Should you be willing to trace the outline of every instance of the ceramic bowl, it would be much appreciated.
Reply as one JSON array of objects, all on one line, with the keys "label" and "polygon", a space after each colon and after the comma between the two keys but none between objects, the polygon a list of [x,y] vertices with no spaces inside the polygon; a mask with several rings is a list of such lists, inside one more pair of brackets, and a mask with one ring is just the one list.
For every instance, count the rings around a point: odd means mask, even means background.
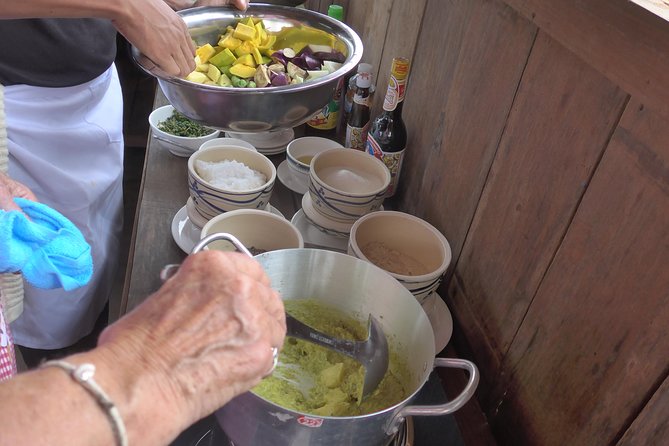
[{"label": "ceramic bowl", "polygon": [[309,192],[314,209],[326,217],[340,222],[351,223],[366,214],[378,210],[381,206],[391,178],[389,171],[382,161],[364,152],[346,148],[335,148],[326,150],[315,155],[311,162],[309,181]]},{"label": "ceramic bowl", "polygon": [[[270,199],[276,179],[276,169],[272,162],[266,156],[254,151],[241,147],[229,146],[225,147],[211,147],[199,150],[192,154],[188,161],[188,176],[189,194],[195,208],[204,218],[208,220],[224,212],[240,209],[265,209]],[[197,161],[222,162],[227,160],[239,162],[252,169],[264,174],[266,178],[266,182],[260,186],[246,190],[234,190],[215,185],[203,178],[197,169]]]},{"label": "ceramic bowl", "polygon": [[173,106],[169,105],[165,105],[156,109],[150,114],[148,119],[152,132],[153,138],[157,139],[160,146],[164,147],[176,156],[187,157],[200,148],[204,142],[217,138],[220,134],[220,130],[211,129],[211,133],[205,136],[199,137],[183,137],[170,134],[159,129],[158,125],[171,116],[174,110]]},{"label": "ceramic bowl", "polygon": [[224,137],[221,137],[213,139],[204,142],[198,149],[204,149],[212,147],[225,147],[229,146],[238,147],[242,147],[250,150],[257,151],[256,147],[252,144],[244,140],[238,138]]},{"label": "ceramic bowl", "polygon": [[[211,234],[223,232],[232,234],[240,240],[253,254],[257,254],[261,251],[271,251],[280,249],[303,248],[304,244],[302,236],[296,226],[284,218],[270,212],[262,210],[241,209],[220,214],[208,221],[202,229],[201,234],[201,239]],[[208,248],[229,251],[235,251],[234,245],[224,240],[220,240],[209,243]]]},{"label": "ceramic bowl", "polygon": [[385,270],[411,292],[421,304],[437,289],[451,261],[451,251],[449,243],[442,233],[426,221],[410,214],[393,211],[378,211],[366,215],[355,222],[351,228],[347,251],[351,255],[370,262]]},{"label": "ceramic bowl", "polygon": [[328,149],[344,147],[337,142],[327,138],[307,136],[295,139],[287,145],[286,156],[287,164],[292,174],[301,181],[308,184],[311,161],[315,155]]}]

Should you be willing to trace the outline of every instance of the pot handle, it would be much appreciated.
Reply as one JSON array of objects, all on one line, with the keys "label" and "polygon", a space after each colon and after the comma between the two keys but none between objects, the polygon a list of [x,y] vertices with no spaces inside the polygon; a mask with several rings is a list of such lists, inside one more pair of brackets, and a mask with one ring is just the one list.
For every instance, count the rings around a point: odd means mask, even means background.
[{"label": "pot handle", "polygon": [[[203,250],[205,246],[214,241],[221,240],[225,240],[233,244],[237,250],[251,257],[254,257],[247,248],[234,236],[228,233],[213,233],[202,239],[195,245],[191,251],[191,255],[197,253]],[[161,280],[164,282],[174,275],[181,264],[168,264],[161,269],[160,276]]]},{"label": "pot handle", "polygon": [[393,435],[407,416],[434,416],[450,414],[458,410],[473,396],[479,382],[480,374],[475,364],[467,360],[452,358],[435,358],[434,367],[455,368],[463,369],[469,371],[469,376],[467,384],[464,389],[457,397],[450,401],[441,405],[423,406],[406,406],[399,410],[390,422],[389,426],[387,430],[388,435]]}]

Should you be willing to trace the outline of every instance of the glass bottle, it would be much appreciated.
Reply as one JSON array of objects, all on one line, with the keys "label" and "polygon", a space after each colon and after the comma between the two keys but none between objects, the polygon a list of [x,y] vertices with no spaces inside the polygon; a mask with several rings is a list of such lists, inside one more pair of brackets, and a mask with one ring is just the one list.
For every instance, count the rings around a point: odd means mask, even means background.
[{"label": "glass bottle", "polygon": [[358,74],[356,81],[356,91],[354,96],[353,103],[347,124],[345,142],[344,146],[354,149],[364,151],[371,117],[370,100],[371,74],[363,72]]},{"label": "glass bottle", "polygon": [[[337,133],[337,127],[339,120],[341,98],[343,89],[343,78],[341,78],[338,83],[333,94],[328,103],[324,105],[323,109],[314,116],[306,123],[305,130],[306,135],[325,137],[336,139]],[[328,11],[328,16],[343,22],[343,6],[334,4],[329,6]]]},{"label": "glass bottle", "polygon": [[[356,74],[345,79],[342,104],[340,107],[340,113],[341,133],[345,133],[346,125],[347,125],[353,103],[353,99],[357,88],[356,81],[359,73],[372,73],[373,65],[366,63],[359,63]],[[369,94],[370,96],[370,103],[372,102],[372,98],[375,89],[374,85],[371,85]]]},{"label": "glass bottle", "polygon": [[407,143],[407,133],[405,124],[402,118],[402,110],[409,70],[409,60],[405,58],[394,58],[392,64],[386,95],[383,104],[383,112],[372,122],[368,135],[366,145],[366,151],[384,162],[391,174],[391,181],[385,196],[392,197],[396,192]]}]

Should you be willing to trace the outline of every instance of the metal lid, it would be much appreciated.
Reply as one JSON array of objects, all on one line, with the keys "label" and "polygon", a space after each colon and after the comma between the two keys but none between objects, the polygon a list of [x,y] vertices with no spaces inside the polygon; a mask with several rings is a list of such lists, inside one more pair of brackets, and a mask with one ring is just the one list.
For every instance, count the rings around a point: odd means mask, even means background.
[{"label": "metal lid", "polygon": [[360,63],[357,68],[357,73],[372,73],[373,66],[371,64],[367,63]]}]

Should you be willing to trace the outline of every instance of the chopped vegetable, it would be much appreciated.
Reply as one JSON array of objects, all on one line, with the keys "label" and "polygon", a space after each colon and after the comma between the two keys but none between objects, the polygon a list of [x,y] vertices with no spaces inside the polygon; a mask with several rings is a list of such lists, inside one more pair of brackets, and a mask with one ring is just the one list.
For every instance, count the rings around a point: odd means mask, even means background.
[{"label": "chopped vegetable", "polygon": [[276,72],[284,72],[286,71],[286,67],[282,64],[278,63],[277,64],[273,64],[268,66],[268,70]]},{"label": "chopped vegetable", "polygon": [[192,82],[200,83],[204,83],[208,79],[207,75],[199,71],[194,71],[187,75],[186,80],[188,80]]},{"label": "chopped vegetable", "polygon": [[271,82],[272,86],[284,86],[289,84],[289,80],[285,73],[276,73],[273,77]]},{"label": "chopped vegetable", "polygon": [[251,67],[243,64],[234,65],[230,68],[230,72],[234,75],[240,78],[249,78],[253,77],[256,71],[255,67]]},{"label": "chopped vegetable", "polygon": [[286,67],[288,75],[292,78],[293,77],[297,76],[303,78],[307,77],[307,72],[301,68],[289,61]]},{"label": "chopped vegetable", "polygon": [[210,63],[215,65],[219,67],[232,65],[236,60],[235,56],[229,48],[225,48],[221,51],[215,55],[210,58]]},{"label": "chopped vegetable", "polygon": [[207,43],[196,50],[196,55],[199,56],[201,63],[206,63],[212,55],[213,56],[216,52],[216,51],[211,44]]},{"label": "chopped vegetable", "polygon": [[[215,131],[191,120],[175,110],[171,116],[157,124],[157,128],[162,131],[176,136],[185,137],[199,137],[209,135]],[[199,74],[205,74],[197,72]]]},{"label": "chopped vegetable", "polygon": [[218,81],[218,85],[225,87],[229,87],[232,86],[232,83],[230,78],[225,73],[221,73],[221,75]]},{"label": "chopped vegetable", "polygon": [[250,26],[246,25],[241,22],[239,22],[233,32],[233,37],[246,41],[253,39],[256,31],[254,26]]},{"label": "chopped vegetable", "polygon": [[307,70],[307,80],[311,80],[319,78],[329,74],[330,73],[326,70]]},{"label": "chopped vegetable", "polygon": [[307,26],[288,26],[277,32],[267,30],[261,18],[247,18],[239,21],[235,26],[227,26],[224,34],[220,35],[216,47],[206,44],[196,50],[196,70],[187,76],[186,80],[208,85],[242,87],[269,87],[303,83],[337,71],[346,60],[345,47],[333,34]]},{"label": "chopped vegetable", "polygon": [[270,84],[271,82],[269,73],[269,69],[264,65],[259,65],[256,70],[254,77],[255,84],[259,87],[264,87]]}]

